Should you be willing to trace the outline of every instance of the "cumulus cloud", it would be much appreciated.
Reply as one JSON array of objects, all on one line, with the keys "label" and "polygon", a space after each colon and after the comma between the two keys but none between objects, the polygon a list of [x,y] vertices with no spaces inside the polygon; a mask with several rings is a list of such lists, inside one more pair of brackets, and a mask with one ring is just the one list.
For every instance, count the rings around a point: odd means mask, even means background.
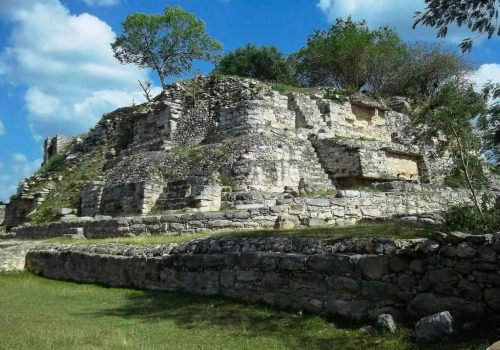
[{"label": "cumulus cloud", "polygon": [[[423,0],[323,0],[319,0],[318,6],[327,17],[329,21],[333,22],[337,18],[345,18],[350,15],[356,20],[367,20],[368,25],[373,28],[381,26],[388,25],[395,28],[400,35],[407,40],[420,41],[427,41],[436,36],[436,30],[432,28],[419,26],[414,31],[412,27],[414,21],[413,17],[416,11],[421,11],[425,8]],[[462,28],[450,27],[449,33],[446,39],[451,42],[459,42],[470,34],[466,28]]]},{"label": "cumulus cloud", "polygon": [[5,133],[5,127],[1,119],[0,122],[0,136],[3,136]]},{"label": "cumulus cloud", "polygon": [[16,192],[17,183],[24,178],[33,174],[41,165],[42,159],[29,160],[25,154],[21,153],[12,153],[10,156],[10,167],[6,168],[3,164],[0,164],[0,199],[5,200],[7,199]]},{"label": "cumulus cloud", "polygon": [[471,79],[479,88],[489,81],[496,83],[500,83],[500,64],[494,63],[490,63],[488,64],[484,64],[479,67],[474,73],[471,78]]},{"label": "cumulus cloud", "polygon": [[13,174],[22,177],[26,177],[30,175],[40,167],[41,163],[41,159],[37,159],[33,161],[29,161],[26,155],[22,153],[12,153],[11,158],[13,163],[12,170]]},{"label": "cumulus cloud", "polygon": [[[110,44],[117,37],[111,27],[97,17],[86,13],[74,15],[57,0],[25,0],[8,3],[0,0],[0,16],[12,23],[13,27],[7,46],[0,54],[0,81],[26,86],[25,100],[26,108],[29,113],[28,120],[32,132],[38,139],[55,134],[76,134],[87,130],[105,113],[122,106],[144,101],[137,85],[137,79],[147,79],[147,72],[130,65],[122,65],[114,59]],[[103,5],[114,1],[106,0],[92,0],[92,3]]]},{"label": "cumulus cloud", "polygon": [[82,0],[84,3],[90,6],[112,6],[116,5],[120,3],[120,0]]}]

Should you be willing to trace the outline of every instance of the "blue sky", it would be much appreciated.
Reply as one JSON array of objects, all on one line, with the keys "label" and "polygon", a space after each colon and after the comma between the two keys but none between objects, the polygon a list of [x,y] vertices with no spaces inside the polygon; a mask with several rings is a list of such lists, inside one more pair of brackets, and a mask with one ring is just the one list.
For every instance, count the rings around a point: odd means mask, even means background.
[{"label": "blue sky", "polygon": [[[15,192],[18,181],[30,174],[40,166],[43,140],[47,136],[58,134],[76,134],[84,132],[94,125],[103,114],[119,107],[142,102],[136,79],[155,78],[150,72],[119,64],[112,56],[109,44],[120,33],[122,20],[129,14],[135,12],[158,13],[167,5],[179,5],[203,19],[211,36],[222,42],[227,51],[250,42],[259,45],[275,45],[286,53],[291,53],[304,45],[307,37],[313,30],[327,28],[335,18],[351,15],[356,19],[367,19],[370,26],[391,25],[408,41],[435,41],[435,31],[429,28],[412,29],[412,14],[423,7],[423,0],[169,0],[0,0],[0,199],[6,199]],[[478,69],[472,78],[479,83],[492,79],[500,82],[500,39],[478,41],[470,57]],[[454,48],[461,39],[469,35],[465,29],[454,29],[442,43]],[[198,66],[207,73],[210,69],[207,64]]]}]

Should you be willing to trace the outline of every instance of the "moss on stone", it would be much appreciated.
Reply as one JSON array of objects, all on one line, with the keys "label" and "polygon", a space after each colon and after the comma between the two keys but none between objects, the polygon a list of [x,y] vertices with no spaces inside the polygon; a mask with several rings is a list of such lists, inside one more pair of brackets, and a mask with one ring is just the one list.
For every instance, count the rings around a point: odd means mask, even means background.
[{"label": "moss on stone", "polygon": [[87,182],[93,180],[98,177],[104,175],[103,169],[105,160],[103,149],[98,149],[89,154],[84,156],[78,161],[65,162],[59,165],[58,172],[58,178],[54,182],[54,188],[49,194],[45,200],[28,219],[29,223],[35,224],[51,222],[56,219],[55,211],[59,208],[79,208],[81,199],[81,189]]}]

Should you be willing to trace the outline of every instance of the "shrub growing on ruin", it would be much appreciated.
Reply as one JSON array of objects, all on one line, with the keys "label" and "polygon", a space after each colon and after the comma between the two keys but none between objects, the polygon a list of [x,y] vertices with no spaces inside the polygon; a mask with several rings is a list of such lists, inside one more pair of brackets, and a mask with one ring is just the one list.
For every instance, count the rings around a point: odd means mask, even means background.
[{"label": "shrub growing on ruin", "polygon": [[306,47],[291,55],[288,60],[289,69],[294,72],[297,83],[306,86],[328,86],[344,88],[352,92],[357,92],[362,89],[376,95],[387,96],[431,96],[438,87],[449,81],[462,79],[471,72],[472,66],[466,59],[438,45],[410,44],[405,43],[394,30],[388,27],[380,27],[374,30],[369,29],[365,21],[355,22],[350,17],[346,20],[339,19],[329,30],[316,30],[308,39]]},{"label": "shrub growing on ruin", "polygon": [[457,206],[453,207],[445,213],[446,227],[448,231],[459,230],[475,234],[488,234],[495,233],[500,226],[500,209],[496,208],[483,208],[483,217],[477,215],[476,209],[472,206]]},{"label": "shrub growing on ruin", "polygon": [[295,55],[298,79],[302,84],[310,86],[331,86],[344,88],[353,91],[358,91],[362,88],[367,88],[374,92],[383,92],[397,82],[402,65],[407,59],[408,51],[404,43],[395,31],[387,27],[381,27],[376,30],[370,30],[365,21],[355,22],[350,17],[346,20],[338,19],[334,25],[327,30],[318,30],[309,36],[306,46]]},{"label": "shrub growing on ruin", "polygon": [[290,68],[284,55],[274,46],[267,46],[257,47],[248,43],[245,47],[239,48],[232,52],[227,53],[218,63],[214,71],[215,74],[233,75],[258,79],[263,81],[274,82],[288,83],[292,82]]},{"label": "shrub growing on ruin", "polygon": [[123,23],[123,33],[111,45],[115,56],[121,63],[126,64],[134,63],[140,67],[153,69],[158,75],[163,88],[166,88],[166,78],[170,76],[179,76],[191,70],[193,60],[214,61],[216,52],[222,49],[222,45],[217,41],[212,39],[206,32],[204,22],[179,7],[166,7],[164,14],[151,15],[140,13],[129,15]]}]

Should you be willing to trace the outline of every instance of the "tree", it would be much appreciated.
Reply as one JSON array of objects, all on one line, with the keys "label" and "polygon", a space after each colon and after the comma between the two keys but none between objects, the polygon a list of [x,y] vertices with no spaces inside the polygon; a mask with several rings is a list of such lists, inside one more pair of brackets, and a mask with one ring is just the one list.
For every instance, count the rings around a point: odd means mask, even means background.
[{"label": "tree", "polygon": [[473,127],[473,122],[477,117],[485,114],[488,110],[487,103],[483,96],[475,91],[472,86],[464,83],[448,82],[440,87],[435,94],[417,102],[411,113],[412,121],[412,131],[417,140],[421,142],[434,144],[441,155],[448,151],[456,167],[456,172],[461,176],[468,188],[472,202],[479,214],[483,216],[482,204],[478,197],[478,191],[484,183],[484,178],[481,151],[481,142],[478,134]]},{"label": "tree", "polygon": [[396,85],[394,91],[389,91],[391,94],[409,96],[415,98],[420,98],[433,95],[436,90],[442,85],[451,81],[461,81],[472,72],[472,66],[465,58],[460,56],[453,52],[444,50],[441,46],[437,45],[416,44],[409,47],[409,53],[407,61],[403,66],[399,76],[400,80]]},{"label": "tree", "polygon": [[275,46],[263,46],[258,48],[251,44],[247,44],[245,47],[239,48],[234,51],[227,54],[219,61],[214,70],[214,73],[229,75],[233,75],[258,79],[264,81],[269,81],[286,83],[290,83],[291,79],[291,75],[286,58]]},{"label": "tree", "polygon": [[478,128],[482,131],[484,144],[483,145],[484,150],[491,160],[497,162],[495,163],[500,164],[500,101],[498,100],[500,97],[500,84],[494,84],[490,82],[483,87],[484,98],[493,102],[489,105],[487,113],[481,115],[478,119]]},{"label": "tree", "polygon": [[[437,37],[445,37],[448,32],[448,28],[451,23],[454,23],[460,27],[464,25],[468,27],[471,31],[479,33],[479,36],[486,34],[489,39],[495,35],[500,36],[500,26],[498,22],[498,18],[500,10],[500,0],[425,0],[426,6],[425,12],[415,12],[415,17],[414,28],[420,24],[437,28],[438,30]],[[474,38],[466,38],[460,45],[463,52],[469,52],[472,48]]]},{"label": "tree", "polygon": [[346,20],[338,19],[330,29],[324,31],[317,30],[308,38],[306,47],[302,49],[296,54],[298,79],[306,86],[315,86],[319,85],[341,87],[353,92],[365,87],[376,93],[382,93],[390,87],[396,80],[407,55],[406,45],[393,30],[387,27],[382,27],[373,31],[368,28],[365,21],[355,22],[350,17]]},{"label": "tree", "polygon": [[149,103],[152,99],[152,82],[148,80],[146,80],[143,82],[140,80],[138,80],[140,86],[143,91],[143,95]]},{"label": "tree", "polygon": [[153,69],[158,75],[163,88],[166,88],[166,78],[170,76],[178,76],[191,70],[193,60],[214,61],[214,53],[222,49],[222,45],[218,41],[212,40],[206,32],[204,22],[179,7],[166,7],[163,14],[151,15],[140,13],[129,15],[123,23],[123,33],[111,44],[115,57],[123,64],[134,63],[140,67]]}]

